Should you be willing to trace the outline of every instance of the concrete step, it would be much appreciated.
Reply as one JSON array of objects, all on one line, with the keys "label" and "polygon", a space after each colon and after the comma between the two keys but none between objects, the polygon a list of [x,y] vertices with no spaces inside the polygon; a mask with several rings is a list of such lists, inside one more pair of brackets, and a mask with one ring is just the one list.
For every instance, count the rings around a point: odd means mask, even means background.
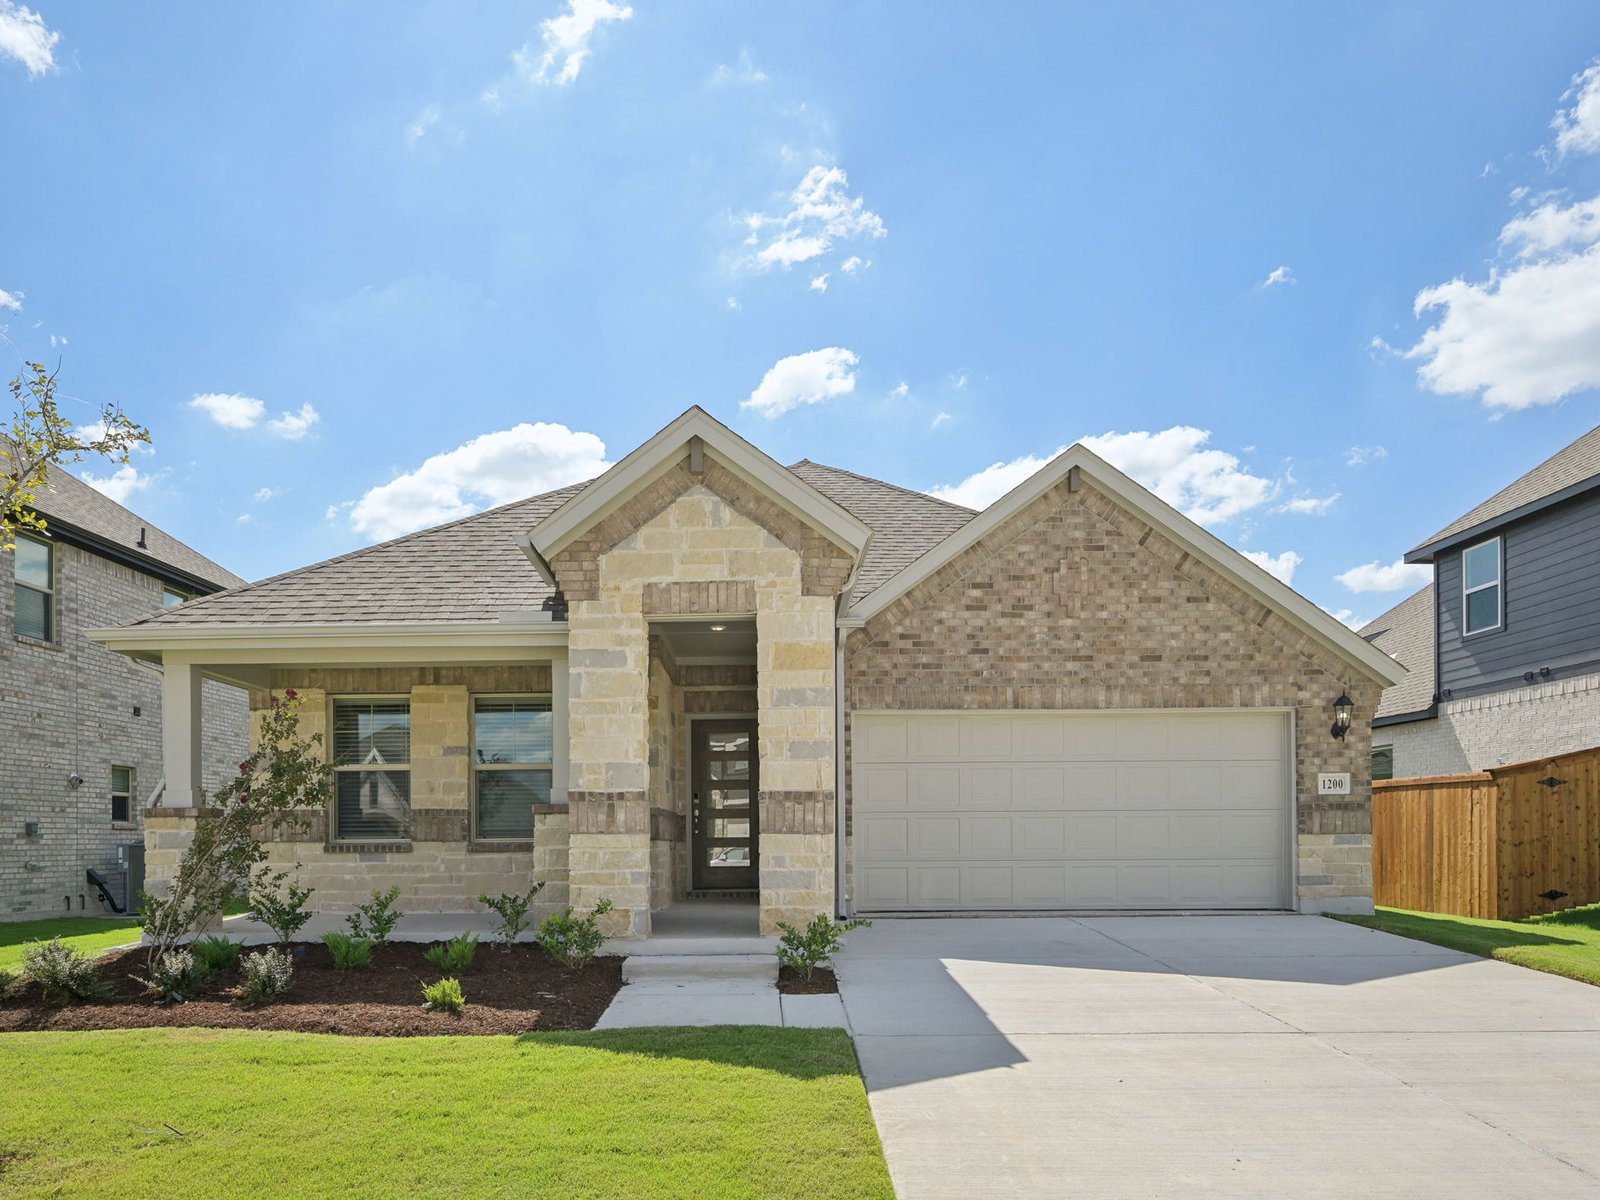
[{"label": "concrete step", "polygon": [[624,960],[622,974],[625,982],[640,984],[686,985],[743,983],[772,986],[776,983],[778,966],[775,956],[754,954],[718,954],[714,955],[633,955]]},{"label": "concrete step", "polygon": [[642,939],[618,939],[607,941],[602,952],[609,955],[690,957],[701,956],[762,956],[773,957],[777,942],[776,938],[764,938],[757,936],[662,936],[658,935]]}]

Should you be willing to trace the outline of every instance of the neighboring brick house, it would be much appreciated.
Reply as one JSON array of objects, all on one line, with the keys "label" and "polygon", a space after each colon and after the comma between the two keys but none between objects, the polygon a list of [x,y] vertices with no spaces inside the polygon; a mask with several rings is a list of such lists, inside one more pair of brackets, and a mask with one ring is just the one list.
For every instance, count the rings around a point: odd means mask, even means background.
[{"label": "neighboring brick house", "polygon": [[1379,778],[1460,773],[1600,746],[1600,430],[1598,426],[1410,551],[1406,562],[1431,564],[1436,580],[1361,629],[1362,636],[1409,668],[1408,678],[1385,691],[1373,722],[1373,772]]},{"label": "neighboring brick house", "polygon": [[[43,532],[19,531],[15,552],[0,553],[7,586],[0,590],[0,858],[0,921],[110,911],[87,873],[102,875],[119,904],[123,900],[119,847],[143,840],[141,812],[163,777],[160,669],[136,663],[89,641],[84,632],[237,585],[244,581],[62,470],[53,470],[34,507],[48,524]],[[203,692],[207,716],[201,779],[211,788],[227,778],[248,745],[248,706],[245,692],[219,682],[208,682]]]},{"label": "neighboring brick house", "polygon": [[[1404,668],[1079,445],[981,513],[810,461],[786,469],[695,408],[597,478],[93,634],[108,647],[164,666],[171,803],[193,794],[197,780],[172,771],[205,730],[192,696],[201,678],[250,686],[255,706],[296,688],[307,728],[327,733],[338,770],[334,795],[270,855],[317,890],[313,905],[335,912],[392,883],[410,910],[469,911],[477,894],[546,883],[539,905],[615,903],[612,931],[647,934],[655,911],[701,896],[748,896],[762,931],[821,912],[1269,909],[1371,911],[1368,724],[1381,692]],[[176,807],[148,817],[151,877],[172,871],[195,814]],[[1335,701],[1348,696],[1357,720],[1337,737]]]}]

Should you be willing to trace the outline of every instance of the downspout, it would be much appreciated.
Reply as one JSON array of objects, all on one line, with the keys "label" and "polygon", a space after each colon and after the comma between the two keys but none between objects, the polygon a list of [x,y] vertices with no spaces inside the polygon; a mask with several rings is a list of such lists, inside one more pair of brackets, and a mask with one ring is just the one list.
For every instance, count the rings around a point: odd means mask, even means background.
[{"label": "downspout", "polygon": [[835,808],[836,915],[840,918],[848,918],[852,910],[848,888],[845,790],[846,784],[845,739],[845,640],[847,633],[836,624],[835,629]]}]

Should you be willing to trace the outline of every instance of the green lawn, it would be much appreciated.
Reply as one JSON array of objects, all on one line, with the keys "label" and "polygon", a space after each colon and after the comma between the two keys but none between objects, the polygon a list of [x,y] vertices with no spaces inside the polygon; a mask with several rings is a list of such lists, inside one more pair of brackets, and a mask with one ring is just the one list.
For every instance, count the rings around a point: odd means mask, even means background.
[{"label": "green lawn", "polygon": [[64,917],[13,923],[0,923],[0,970],[16,970],[20,967],[24,945],[31,941],[46,940],[59,936],[85,953],[92,954],[140,940],[139,921],[135,918]]},{"label": "green lawn", "polygon": [[515,1197],[884,1198],[894,1197],[849,1038],[840,1030],[724,1027],[537,1034],[519,1038],[363,1038],[205,1030],[13,1034],[0,1037],[0,1067],[9,1101],[0,1105],[0,1192],[8,1196],[284,1198],[367,1196]]},{"label": "green lawn", "polygon": [[1380,907],[1374,916],[1344,916],[1339,919],[1396,934],[1600,985],[1600,906],[1589,906],[1522,921],[1493,921]]}]

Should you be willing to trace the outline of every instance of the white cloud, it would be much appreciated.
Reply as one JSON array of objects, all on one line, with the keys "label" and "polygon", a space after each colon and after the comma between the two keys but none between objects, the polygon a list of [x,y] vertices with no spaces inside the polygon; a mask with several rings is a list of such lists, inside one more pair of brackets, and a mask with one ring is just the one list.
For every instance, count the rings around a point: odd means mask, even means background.
[{"label": "white cloud", "polygon": [[904,398],[909,395],[910,390],[908,381],[903,380],[889,391],[890,398]]},{"label": "white cloud", "polygon": [[[470,515],[483,506],[505,503],[596,476],[608,467],[603,440],[591,433],[571,430],[565,425],[541,422],[520,424],[510,429],[481,435],[448,452],[432,456],[415,469],[368,491],[348,507],[353,528],[376,541],[447,521]],[[347,506],[330,506],[326,518],[335,519]]]},{"label": "white cloud", "polygon": [[726,307],[731,311],[739,311],[742,307],[741,303],[737,297],[733,296],[728,296],[726,302]]},{"label": "white cloud", "polygon": [[1499,240],[1502,246],[1515,248],[1519,257],[1526,258],[1591,245],[1600,240],[1600,196],[1565,207],[1550,200],[1528,213],[1513,219],[1502,229]]},{"label": "white cloud", "polygon": [[859,361],[855,353],[841,347],[829,347],[783,358],[767,371],[760,384],[741,405],[772,419],[802,405],[819,403],[835,396],[847,394],[854,390],[856,382],[855,368]]},{"label": "white cloud", "polygon": [[274,489],[270,487],[262,487],[253,495],[253,500],[259,503],[269,501],[282,494],[283,489]]},{"label": "white cloud", "polygon": [[1260,286],[1266,288],[1286,284],[1291,285],[1298,283],[1292,271],[1287,265],[1280,265],[1271,272],[1262,282]]},{"label": "white cloud", "polygon": [[848,176],[842,168],[817,164],[810,169],[789,197],[789,211],[778,215],[748,214],[742,221],[749,232],[744,245],[754,248],[741,260],[745,268],[759,273],[780,266],[786,268],[826,256],[836,244],[861,238],[876,239],[886,236],[888,230],[880,217],[868,209],[860,196],[850,196]]},{"label": "white cloud", "polygon": [[1372,462],[1384,460],[1389,456],[1386,448],[1380,444],[1367,446],[1353,446],[1348,449],[1346,455],[1346,465],[1352,467],[1359,467]]},{"label": "white cloud", "polygon": [[950,381],[953,387],[958,390],[963,390],[967,388],[969,381],[969,375],[964,371],[950,374]]},{"label": "white cloud", "polygon": [[[1224,451],[1205,448],[1211,432],[1192,427],[1180,426],[1157,432],[1135,431],[1082,438],[1082,444],[1203,526],[1220,523],[1271,500],[1279,488],[1275,482],[1243,471],[1237,457]],[[994,464],[956,484],[932,489],[930,495],[973,508],[985,508],[1065,450],[1063,447],[1044,457],[1030,455]]]},{"label": "white cloud", "polygon": [[[526,84],[536,86],[566,86],[576,81],[592,52],[591,42],[600,26],[632,19],[634,9],[606,0],[568,0],[565,11],[540,23],[540,43],[529,42],[512,55],[515,76]],[[499,107],[500,91],[498,86],[486,91],[483,98],[491,107]]]},{"label": "white cloud", "polygon": [[1319,606],[1325,612],[1352,630],[1358,631],[1370,622],[1367,618],[1356,616],[1352,610],[1348,608],[1336,610],[1323,606]]},{"label": "white cloud", "polygon": [[1418,588],[1430,582],[1433,577],[1432,567],[1424,564],[1407,564],[1401,559],[1384,566],[1375,560],[1369,563],[1354,567],[1335,576],[1336,581],[1355,593],[1378,593]]},{"label": "white cloud", "polygon": [[54,48],[62,36],[46,26],[40,14],[10,0],[0,0],[0,56],[14,59],[25,67],[32,78],[55,69]]},{"label": "white cloud", "polygon": [[218,424],[228,429],[245,430],[253,428],[260,420],[266,407],[259,399],[241,394],[213,393],[195,394],[189,406],[202,412]]},{"label": "white cloud", "polygon": [[810,279],[809,290],[824,294],[828,288],[829,273],[825,272]]},{"label": "white cloud", "polygon": [[302,405],[298,412],[285,412],[268,423],[267,427],[273,434],[286,440],[295,441],[303,440],[321,417],[310,402]]},{"label": "white cloud", "polygon": [[871,260],[863,260],[860,256],[852,255],[844,260],[840,265],[840,271],[848,275],[852,275],[871,266]]},{"label": "white cloud", "polygon": [[249,513],[244,513],[235,517],[235,524],[250,524],[253,520],[253,515]]},{"label": "white cloud", "polygon": [[22,291],[9,292],[0,288],[0,306],[15,312],[21,309],[25,295]]},{"label": "white cloud", "polygon": [[737,65],[719,64],[715,69],[707,82],[712,86],[723,86],[733,84],[753,85],[766,82],[768,78],[765,72],[754,63],[748,49],[741,49]]},{"label": "white cloud", "polygon": [[1318,516],[1325,515],[1340,497],[1340,493],[1336,492],[1326,497],[1298,497],[1289,500],[1275,509],[1274,512]]},{"label": "white cloud", "polygon": [[69,339],[63,335],[50,334],[49,337],[50,344],[52,348],[58,348],[69,344]]},{"label": "white cloud", "polygon": [[430,104],[421,111],[415,119],[406,126],[405,139],[408,147],[414,148],[439,124],[442,114],[439,104]]},{"label": "white cloud", "polygon": [[130,463],[121,465],[109,476],[97,477],[87,472],[80,473],[81,480],[117,503],[125,503],[132,494],[149,486],[153,481],[153,476],[142,474]]},{"label": "white cloud", "polygon": [[1574,77],[1571,86],[1561,99],[1573,101],[1571,106],[1558,112],[1551,122],[1556,132],[1556,151],[1562,155],[1600,152],[1600,58]]},{"label": "white cloud", "polygon": [[943,425],[953,420],[952,416],[949,412],[941,411],[935,415],[930,425],[930,431],[938,429]]},{"label": "white cloud", "polygon": [[1296,570],[1303,561],[1302,555],[1289,549],[1275,556],[1265,551],[1243,551],[1243,556],[1258,565],[1286,585],[1291,585]]}]

